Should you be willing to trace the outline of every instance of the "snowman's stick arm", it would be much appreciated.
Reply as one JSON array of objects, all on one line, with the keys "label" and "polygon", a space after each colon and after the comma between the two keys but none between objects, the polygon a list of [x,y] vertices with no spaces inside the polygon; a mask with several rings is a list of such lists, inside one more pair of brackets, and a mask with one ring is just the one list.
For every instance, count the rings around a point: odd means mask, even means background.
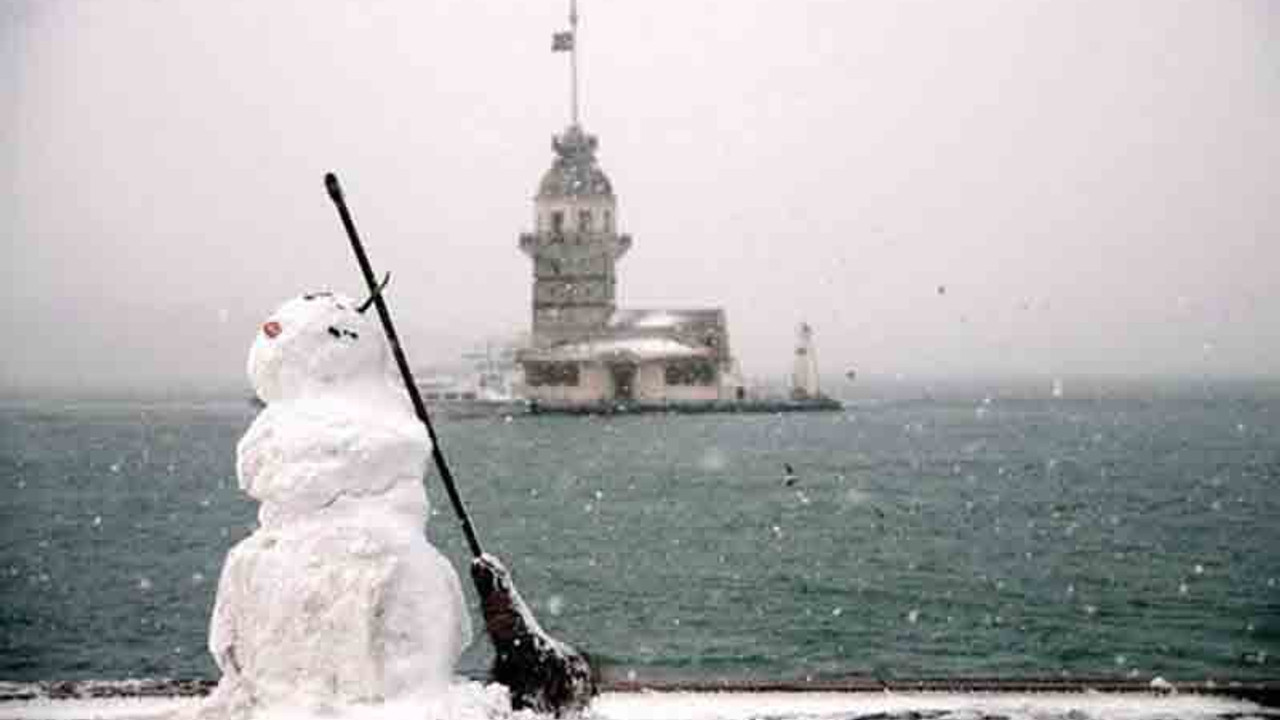
[{"label": "snowman's stick arm", "polygon": [[345,201],[337,176],[329,172],[325,177],[325,184],[329,195],[336,206],[371,295],[396,363],[413,405],[416,415],[426,428],[432,445],[432,456],[463,530],[473,557],[479,558],[483,551],[465,506],[457,490],[455,482],[424,403],[418,390],[371,264],[360,240]]}]

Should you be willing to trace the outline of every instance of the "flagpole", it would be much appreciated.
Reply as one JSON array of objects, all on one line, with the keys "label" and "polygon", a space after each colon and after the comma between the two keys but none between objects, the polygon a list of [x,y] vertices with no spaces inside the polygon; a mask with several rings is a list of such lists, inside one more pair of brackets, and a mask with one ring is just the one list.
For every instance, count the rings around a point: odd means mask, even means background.
[{"label": "flagpole", "polygon": [[570,30],[571,44],[570,48],[571,60],[571,81],[572,125],[576,127],[579,123],[578,86],[577,64],[576,59],[578,40],[577,28],[578,16],[576,5],[576,0],[570,0]]}]

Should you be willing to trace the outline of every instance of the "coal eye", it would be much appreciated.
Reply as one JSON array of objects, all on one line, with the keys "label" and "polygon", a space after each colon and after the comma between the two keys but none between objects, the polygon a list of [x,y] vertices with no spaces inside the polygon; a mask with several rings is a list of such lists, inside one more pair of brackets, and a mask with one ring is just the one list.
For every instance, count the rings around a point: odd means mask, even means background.
[{"label": "coal eye", "polygon": [[331,325],[328,329],[328,333],[335,338],[342,338],[342,332],[336,328]]}]

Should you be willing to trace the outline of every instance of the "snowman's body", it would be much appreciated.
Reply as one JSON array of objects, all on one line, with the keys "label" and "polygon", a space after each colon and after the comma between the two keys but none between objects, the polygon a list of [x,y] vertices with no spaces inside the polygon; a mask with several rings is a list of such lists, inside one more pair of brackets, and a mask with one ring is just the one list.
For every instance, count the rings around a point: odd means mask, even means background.
[{"label": "snowman's body", "polygon": [[386,347],[378,330],[345,298],[325,294],[301,297],[284,304],[264,325],[250,353],[249,370],[256,393],[267,404],[237,446],[237,472],[241,488],[260,502],[259,529],[232,549],[222,572],[208,643],[224,677],[206,706],[216,714],[281,704],[327,706],[388,700],[412,694],[442,691],[452,678],[453,665],[471,637],[460,584],[452,566],[423,536],[429,508],[422,481],[430,446],[424,427],[414,419],[402,388],[389,376]]}]

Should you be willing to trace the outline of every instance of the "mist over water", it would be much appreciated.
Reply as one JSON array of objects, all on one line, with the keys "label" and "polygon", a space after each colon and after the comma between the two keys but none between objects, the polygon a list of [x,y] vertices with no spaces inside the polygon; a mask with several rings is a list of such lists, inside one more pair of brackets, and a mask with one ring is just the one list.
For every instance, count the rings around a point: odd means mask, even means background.
[{"label": "mist over water", "polygon": [[[733,348],[749,377],[784,373],[796,322],[813,324],[823,367],[886,376],[994,374],[1275,375],[1280,307],[1271,299],[1280,219],[1274,169],[1280,161],[1277,8],[1266,0],[1221,3],[1093,1],[1046,5],[1004,2],[860,4],[753,0],[732,7],[664,0],[630,5],[583,1],[579,42],[584,125],[601,139],[599,157],[619,196],[619,226],[636,240],[619,269],[619,303],[625,307],[723,306]],[[568,71],[564,55],[550,53],[550,34],[566,25],[565,2],[296,3],[11,0],[0,9],[0,90],[10,111],[0,121],[1,236],[7,249],[0,291],[0,388],[186,388],[239,383],[245,349],[263,315],[293,294],[325,287],[354,293],[360,283],[320,180],[329,169],[339,172],[375,263],[395,276],[389,294],[415,363],[450,363],[465,349],[529,330],[530,267],[515,241],[532,223],[530,197],[552,157],[548,139],[568,123]]]}]

